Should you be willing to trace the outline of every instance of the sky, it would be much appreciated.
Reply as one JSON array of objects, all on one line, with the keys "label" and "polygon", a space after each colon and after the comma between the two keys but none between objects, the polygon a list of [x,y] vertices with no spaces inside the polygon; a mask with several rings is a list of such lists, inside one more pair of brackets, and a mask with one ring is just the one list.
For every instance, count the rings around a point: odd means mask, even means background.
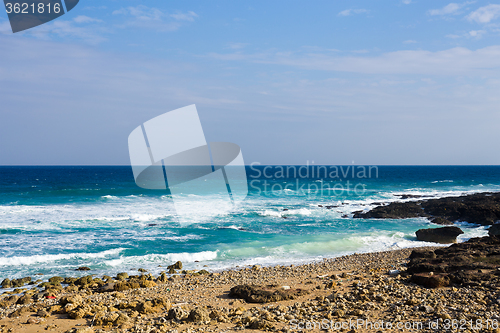
[{"label": "sky", "polygon": [[165,112],[196,103],[207,141],[229,141],[241,146],[245,163],[281,164],[382,165],[500,165],[500,1],[469,1],[463,2],[408,0],[371,1],[341,0],[334,1],[262,0],[245,1],[191,0],[80,0],[79,5],[57,20],[13,35],[5,11],[0,10],[0,165],[129,165],[128,135],[140,124]]}]

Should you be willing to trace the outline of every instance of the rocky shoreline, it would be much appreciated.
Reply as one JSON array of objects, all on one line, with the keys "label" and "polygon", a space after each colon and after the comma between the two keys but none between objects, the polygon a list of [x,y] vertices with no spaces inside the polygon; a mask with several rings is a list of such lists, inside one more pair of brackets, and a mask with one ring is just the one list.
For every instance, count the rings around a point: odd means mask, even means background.
[{"label": "rocky shoreline", "polygon": [[[428,217],[434,223],[447,225],[460,221],[492,226],[487,237],[477,238],[447,247],[404,249],[375,253],[355,254],[299,266],[249,267],[215,273],[204,270],[196,271],[182,270],[182,262],[175,262],[157,277],[141,268],[132,274],[124,272],[116,276],[50,277],[47,281],[35,280],[30,277],[1,281],[2,288],[15,288],[0,295],[0,333],[45,331],[90,333],[95,332],[224,332],[241,330],[282,332],[336,330],[344,332],[376,332],[393,331],[456,332],[459,326],[461,332],[500,332],[500,235],[500,225],[494,223],[500,220],[500,193],[483,193],[457,197],[382,204],[367,212],[355,212],[353,218],[397,218]],[[440,228],[422,229],[417,232],[417,237],[437,242],[453,242],[462,231],[453,225]],[[89,271],[88,267],[78,267],[77,271]],[[409,196],[401,199],[419,199]]]},{"label": "rocky shoreline", "polygon": [[[414,331],[436,332],[432,325],[439,325],[439,332],[457,331],[445,326],[455,320],[465,322],[468,328],[462,332],[500,332],[500,327],[478,329],[478,322],[492,326],[500,320],[500,292],[497,280],[500,250],[500,238],[485,237],[443,248],[404,249],[377,253],[355,254],[300,266],[250,267],[218,273],[183,271],[176,270],[177,274],[169,276],[165,273],[155,277],[144,270],[133,276],[123,273],[113,277],[92,277],[73,278],[51,277],[41,289],[17,290],[15,295],[4,294],[0,296],[0,332],[109,332],[225,332],[238,330],[290,332],[295,330],[310,331],[321,331],[321,327],[313,325],[343,325],[338,331],[351,332],[365,332],[378,331],[364,325],[383,322],[387,325],[423,325]],[[425,284],[414,277],[421,275],[447,277],[448,284],[423,286],[415,283]],[[479,260],[470,259],[467,273],[460,275],[465,266],[459,261],[475,254]],[[487,249],[478,251],[487,244]],[[181,267],[181,263],[176,263],[176,268]],[[381,331],[403,331],[385,329]],[[460,280],[460,276],[470,278]],[[344,328],[349,321],[351,326]]]},{"label": "rocky shoreline", "polygon": [[[395,202],[385,205],[380,205],[367,212],[358,211],[354,213],[353,218],[385,218],[396,219],[420,217],[425,217],[430,218],[431,222],[443,225],[450,225],[457,221],[483,225],[491,225],[500,220],[500,192],[486,192],[466,195],[455,197],[450,197],[403,202]],[[411,196],[401,197],[412,200],[419,197]]]}]

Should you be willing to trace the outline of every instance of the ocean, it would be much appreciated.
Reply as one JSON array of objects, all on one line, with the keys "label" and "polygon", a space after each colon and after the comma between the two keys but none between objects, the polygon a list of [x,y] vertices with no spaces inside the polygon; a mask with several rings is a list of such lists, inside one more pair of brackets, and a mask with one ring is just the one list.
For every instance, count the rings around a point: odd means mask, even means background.
[{"label": "ocean", "polygon": [[[110,275],[144,268],[156,275],[178,260],[182,261],[186,269],[205,269],[212,271],[254,265],[285,265],[305,263],[353,253],[369,252],[437,244],[416,241],[415,231],[421,228],[437,227],[424,218],[394,220],[352,219],[352,212],[371,209],[379,203],[441,197],[500,190],[500,166],[270,166],[255,165],[247,167],[249,194],[242,203],[224,213],[197,211],[197,196],[192,196],[193,217],[180,219],[176,214],[168,190],[143,190],[135,184],[131,166],[0,166],[0,280],[42,274],[46,276]],[[459,222],[465,233],[458,238],[459,242],[487,234],[486,227]],[[74,271],[81,266],[92,268],[89,272]],[[401,195],[419,196],[402,199]]]}]

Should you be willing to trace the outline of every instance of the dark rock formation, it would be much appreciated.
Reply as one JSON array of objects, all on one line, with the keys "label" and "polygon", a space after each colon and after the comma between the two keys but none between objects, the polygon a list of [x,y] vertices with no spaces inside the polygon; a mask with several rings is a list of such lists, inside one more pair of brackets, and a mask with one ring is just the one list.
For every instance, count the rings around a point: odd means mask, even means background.
[{"label": "dark rock formation", "polygon": [[451,285],[458,285],[462,286],[486,284],[496,288],[500,286],[500,271],[496,268],[500,266],[500,237],[493,236],[491,237],[473,238],[466,242],[458,244],[454,244],[446,248],[438,249],[431,251],[416,250],[412,252],[408,266],[407,273],[411,275],[411,281],[418,284],[431,288],[440,287]]},{"label": "dark rock formation", "polygon": [[435,217],[431,219],[431,222],[435,224],[444,225],[453,225],[453,222],[450,221],[441,217]]},{"label": "dark rock formation", "polygon": [[378,206],[369,211],[365,213],[354,212],[353,218],[393,218],[391,219],[410,218],[428,216],[423,210],[419,202],[407,202],[403,203],[399,202],[394,202],[386,206]]},{"label": "dark rock formation", "polygon": [[290,289],[286,290],[282,289],[265,289],[257,286],[245,285],[239,285],[230,289],[229,296],[235,298],[240,298],[245,300],[250,303],[265,303],[281,301],[286,300],[290,300],[294,299],[299,296],[305,295],[309,293],[308,291],[300,289]]},{"label": "dark rock formation", "polygon": [[447,227],[424,229],[421,229],[416,232],[417,240],[424,241],[445,244],[456,243],[458,234],[459,235],[464,233],[460,228],[453,226]]},{"label": "dark rock formation", "polygon": [[[500,220],[500,193],[478,193],[469,195],[436,199],[421,200],[414,202],[395,202],[385,206],[378,206],[365,213],[354,214],[353,218],[399,218],[428,217],[441,218],[450,222],[461,221],[484,225],[491,225]],[[443,220],[435,220],[437,223],[442,224]]]},{"label": "dark rock formation", "polygon": [[500,235],[500,224],[493,224],[488,230],[488,232],[489,236],[493,236]]}]

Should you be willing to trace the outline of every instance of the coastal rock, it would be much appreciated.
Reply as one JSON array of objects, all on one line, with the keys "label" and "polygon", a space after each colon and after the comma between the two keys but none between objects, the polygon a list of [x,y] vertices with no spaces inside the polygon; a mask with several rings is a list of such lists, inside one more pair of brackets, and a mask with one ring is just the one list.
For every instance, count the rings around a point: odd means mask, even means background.
[{"label": "coastal rock", "polygon": [[17,304],[19,304],[24,305],[29,304],[33,302],[33,300],[31,296],[27,294],[26,294],[21,297],[20,297],[16,303]]},{"label": "coastal rock", "polygon": [[11,295],[13,296],[10,296],[0,299],[0,308],[6,308],[17,303],[19,297],[15,295]]},{"label": "coastal rock", "polygon": [[500,235],[500,223],[496,223],[498,224],[493,224],[488,230],[488,235],[491,236],[495,236]]},{"label": "coastal rock", "polygon": [[416,236],[418,240],[443,244],[456,243],[457,239],[456,239],[458,235],[463,234],[463,231],[457,227],[453,226],[451,227],[446,227],[425,229],[421,229],[416,232]]},{"label": "coastal rock", "polygon": [[284,290],[280,288],[276,289],[264,289],[256,286],[246,285],[239,285],[230,289],[229,296],[235,298],[240,298],[245,300],[250,303],[264,303],[295,299],[296,297],[304,295],[309,293],[308,291],[300,289],[294,289]]},{"label": "coastal rock", "polygon": [[129,279],[129,277],[128,273],[124,272],[120,273],[118,273],[116,277],[116,280],[121,280],[119,281],[126,280],[128,277]]},{"label": "coastal rock", "polygon": [[180,307],[173,307],[168,313],[168,319],[170,319],[178,321],[182,321],[188,318],[188,314],[185,310]]},{"label": "coastal rock", "polygon": [[365,213],[354,213],[353,218],[397,218],[428,217],[441,218],[433,220],[434,223],[442,224],[450,222],[461,221],[484,225],[491,225],[500,220],[500,193],[479,193],[455,197],[422,200],[413,202],[393,202],[386,206],[378,206]]},{"label": "coastal rock", "polygon": [[171,270],[169,269],[179,270],[183,268],[182,262],[180,261],[178,261],[172,265],[167,266],[167,269]]},{"label": "coastal rock", "polygon": [[3,280],[1,284],[2,287],[5,288],[10,288],[12,287],[12,283],[10,279],[7,278]]},{"label": "coastal rock", "polygon": [[431,219],[431,223],[442,225],[453,225],[453,222],[450,221],[444,218],[440,217],[435,217]]},{"label": "coastal rock", "polygon": [[99,287],[97,291],[102,293],[107,292],[111,292],[115,290],[115,283],[106,283],[106,284],[100,287]]},{"label": "coastal rock", "polygon": [[84,266],[80,267],[76,268],[78,269],[74,269],[77,271],[87,271],[92,270],[88,267]]},{"label": "coastal rock", "polygon": [[403,203],[399,202],[393,202],[388,205],[384,206],[378,206],[369,211],[365,213],[360,212],[355,212],[353,216],[355,218],[384,218],[397,219],[406,218],[423,217],[428,216],[421,207],[419,203],[413,202],[407,202]]},{"label": "coastal rock", "polygon": [[128,281],[130,282],[119,282],[114,285],[114,290],[117,291],[123,291],[131,289],[135,289],[140,288],[140,284],[137,282],[132,282]]},{"label": "coastal rock", "polygon": [[500,239],[497,235],[492,237],[473,238],[464,243],[454,244],[446,248],[438,249],[429,252],[434,252],[435,257],[428,252],[424,255],[413,252],[411,256],[407,271],[411,275],[411,281],[427,287],[432,288],[449,285],[477,285],[485,281],[491,284],[500,282],[500,271],[496,269],[500,264]]},{"label": "coastal rock", "polygon": [[206,324],[210,321],[210,317],[208,311],[202,308],[195,308],[189,313],[188,320],[192,322],[202,324]]},{"label": "coastal rock", "polygon": [[64,282],[65,279],[63,277],[57,276],[56,276],[49,278],[49,280],[48,281],[53,284],[55,284],[59,283]]},{"label": "coastal rock", "polygon": [[62,306],[64,306],[70,303],[75,305],[79,305],[83,303],[83,298],[79,295],[73,295],[71,296],[67,296],[63,297],[59,300],[59,304]]}]

